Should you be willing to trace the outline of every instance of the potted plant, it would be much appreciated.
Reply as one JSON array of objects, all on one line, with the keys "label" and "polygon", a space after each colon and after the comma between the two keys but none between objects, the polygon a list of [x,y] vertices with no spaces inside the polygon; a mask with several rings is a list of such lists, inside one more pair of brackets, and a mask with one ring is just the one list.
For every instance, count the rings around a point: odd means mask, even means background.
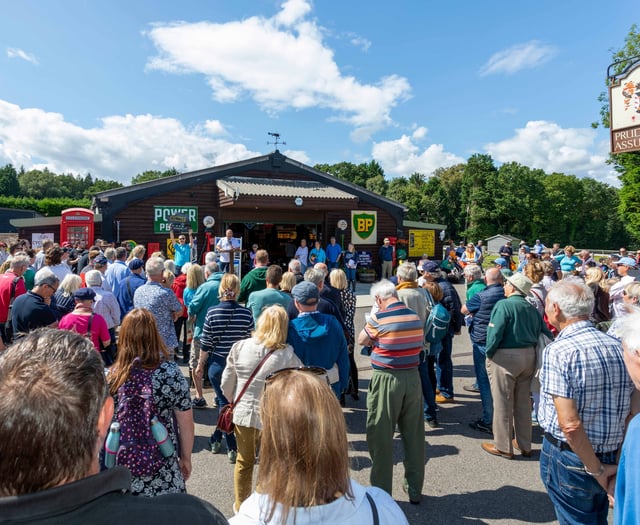
[{"label": "potted plant", "polygon": [[375,282],[376,278],[376,273],[374,269],[366,267],[358,267],[357,272],[358,280],[362,283],[371,283]]}]

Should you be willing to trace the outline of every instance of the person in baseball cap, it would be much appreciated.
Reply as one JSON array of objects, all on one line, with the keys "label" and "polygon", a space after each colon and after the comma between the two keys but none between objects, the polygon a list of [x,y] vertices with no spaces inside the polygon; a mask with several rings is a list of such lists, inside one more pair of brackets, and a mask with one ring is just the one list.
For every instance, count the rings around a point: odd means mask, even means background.
[{"label": "person in baseball cap", "polygon": [[291,292],[293,299],[301,305],[310,306],[318,303],[319,299],[319,291],[317,285],[308,281],[302,281],[293,287]]},{"label": "person in baseball cap", "polygon": [[129,269],[133,271],[136,270],[140,269],[144,267],[144,262],[140,259],[132,259],[128,264]]},{"label": "person in baseball cap", "polygon": [[74,292],[73,296],[76,301],[93,301],[97,295],[93,289],[84,287],[86,288],[80,288]]},{"label": "person in baseball cap", "polygon": [[622,265],[633,269],[637,268],[637,264],[636,262],[633,258],[629,257],[621,257],[620,259],[612,263],[613,264],[617,266],[621,266]]}]

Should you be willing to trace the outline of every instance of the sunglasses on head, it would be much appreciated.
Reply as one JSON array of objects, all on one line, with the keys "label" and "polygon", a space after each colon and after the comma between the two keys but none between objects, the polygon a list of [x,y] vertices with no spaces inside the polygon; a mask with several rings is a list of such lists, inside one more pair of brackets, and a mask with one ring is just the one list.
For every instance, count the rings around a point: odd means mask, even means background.
[{"label": "sunglasses on head", "polygon": [[265,387],[276,377],[285,373],[288,373],[292,371],[298,371],[310,373],[317,376],[325,376],[328,385],[330,385],[327,373],[327,370],[321,367],[313,366],[301,366],[297,367],[289,367],[278,370],[266,376],[265,381]]}]

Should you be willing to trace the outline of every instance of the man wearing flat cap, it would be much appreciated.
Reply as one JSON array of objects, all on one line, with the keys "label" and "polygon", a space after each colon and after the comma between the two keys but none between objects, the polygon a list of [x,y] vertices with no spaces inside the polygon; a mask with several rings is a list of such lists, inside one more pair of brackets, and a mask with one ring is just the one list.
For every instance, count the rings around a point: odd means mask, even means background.
[{"label": "man wearing flat cap", "polygon": [[[495,442],[482,442],[482,447],[487,453],[512,460],[514,448],[520,451],[523,457],[530,457],[532,429],[530,395],[530,386],[536,364],[536,346],[539,335],[543,331],[552,338],[539,313],[526,299],[530,292],[532,281],[519,272],[505,279],[504,292],[506,298],[497,302],[491,313],[486,336],[486,364],[494,407],[492,428]],[[515,434],[515,440],[511,438],[513,430]]]},{"label": "man wearing flat cap", "polygon": [[[293,347],[296,354],[306,366],[317,366],[327,369],[332,388],[338,397],[347,389],[349,377],[349,360],[346,340],[341,325],[334,316],[318,312],[319,292],[318,288],[313,282],[303,281],[293,287],[292,296],[295,306],[299,313],[297,317],[289,322],[288,343]],[[334,373],[337,366],[338,375]]]}]

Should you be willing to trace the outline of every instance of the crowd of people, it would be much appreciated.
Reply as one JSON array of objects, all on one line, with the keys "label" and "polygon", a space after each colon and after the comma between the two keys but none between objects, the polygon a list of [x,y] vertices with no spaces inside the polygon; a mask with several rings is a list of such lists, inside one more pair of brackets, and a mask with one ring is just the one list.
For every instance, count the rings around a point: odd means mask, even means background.
[{"label": "crowd of people", "polygon": [[[22,382],[20,356],[44,354],[49,347],[57,350],[44,360],[50,368],[39,372],[44,388],[56,387],[62,395],[94,398],[68,416],[94,438],[73,444],[80,457],[69,459],[52,452],[50,460],[74,462],[76,469],[58,482],[48,471],[21,486],[0,481],[0,508],[21,516],[21,502],[41,492],[52,498],[68,484],[93,485],[98,498],[109,498],[114,509],[123,492],[151,498],[187,492],[194,438],[193,409],[233,405],[233,430],[225,433],[211,421],[210,452],[225,452],[234,469],[234,523],[293,523],[302,510],[321,520],[339,511],[342,523],[366,522],[374,514],[383,523],[407,521],[392,498],[394,434],[400,432],[404,453],[403,488],[411,504],[421,504],[425,472],[425,424],[437,428],[440,406],[454,403],[453,339],[468,327],[476,381],[463,388],[480,396],[482,411],[470,427],[493,437],[480,445],[487,454],[506,459],[532,456],[532,425],[536,420],[545,432],[540,459],[541,477],[561,523],[605,523],[610,504],[622,523],[635,523],[638,510],[634,444],[640,434],[633,416],[640,408],[640,341],[638,334],[640,283],[634,279],[638,261],[622,252],[597,262],[586,250],[547,248],[538,240],[515,253],[508,241],[492,263],[480,244],[450,245],[443,261],[404,262],[393,271],[386,238],[379,251],[384,277],[370,288],[373,306],[360,333],[355,332],[356,307],[353,244],[344,252],[333,237],[324,249],[319,242],[309,251],[303,241],[286,269],[270,264],[268,251],[254,247],[249,271],[240,279],[230,266],[229,229],[219,251],[206,254],[203,267],[189,260],[187,235],[174,238],[176,261],[156,252],[145,259],[144,246],[114,248],[101,241],[86,252],[48,243],[37,254],[22,245],[11,254],[0,277],[0,324],[4,351],[0,361],[0,389],[7,394]],[[346,426],[342,410],[349,396],[358,401],[361,389],[355,358],[356,347],[370,357],[372,373],[367,392],[366,444],[372,461],[369,489],[349,478]],[[446,276],[444,263],[460,260],[466,285],[464,301]],[[191,508],[195,520],[225,520],[216,510],[201,501]],[[162,456],[145,449],[161,426],[166,432]],[[42,402],[36,389],[16,417],[27,417]],[[0,400],[0,443],[8,427],[4,423],[13,406]],[[63,509],[73,522],[94,504],[87,502],[83,507]],[[92,377],[88,386],[67,369],[70,364]],[[135,409],[155,423],[134,428]],[[260,459],[257,490],[251,485],[257,455]],[[114,452],[106,445],[120,431],[120,448]],[[169,516],[180,506],[180,498],[166,501]],[[34,440],[45,439],[57,426],[29,436]],[[111,452],[129,471],[107,464]],[[132,444],[145,432],[151,436],[138,450]],[[213,399],[205,399],[205,382],[214,389]],[[189,366],[188,379],[180,372],[178,361]],[[145,400],[133,410],[135,396]]]}]

